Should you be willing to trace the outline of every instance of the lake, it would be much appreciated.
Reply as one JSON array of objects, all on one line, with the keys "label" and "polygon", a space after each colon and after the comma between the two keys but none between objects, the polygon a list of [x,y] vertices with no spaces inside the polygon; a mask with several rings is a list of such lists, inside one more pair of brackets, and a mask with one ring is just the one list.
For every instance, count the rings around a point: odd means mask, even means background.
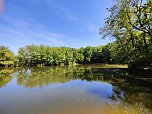
[{"label": "lake", "polygon": [[6,69],[0,70],[0,114],[152,114],[152,85],[150,81],[145,81],[138,79],[138,75],[136,75],[129,73],[126,67],[121,67],[109,66],[101,64],[94,64],[90,65],[67,66],[61,67],[28,67],[22,68]]}]

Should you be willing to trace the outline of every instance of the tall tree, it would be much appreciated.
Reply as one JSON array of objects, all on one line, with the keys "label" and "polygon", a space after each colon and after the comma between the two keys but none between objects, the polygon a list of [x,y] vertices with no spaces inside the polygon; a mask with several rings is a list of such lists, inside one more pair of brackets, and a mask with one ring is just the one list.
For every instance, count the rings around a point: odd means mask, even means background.
[{"label": "tall tree", "polygon": [[106,19],[105,26],[106,27],[101,28],[100,32],[103,36],[104,39],[106,36],[110,36],[114,38],[116,43],[119,45],[116,45],[121,47],[118,47],[119,51],[123,52],[122,55],[123,56],[126,58],[127,58],[128,63],[133,63],[131,62],[137,61],[142,58],[146,58],[146,57],[151,55],[152,49],[151,47],[152,43],[152,2],[151,0],[147,0],[146,2],[143,0],[115,0],[115,5],[113,6],[109,9],[107,10],[110,12],[110,16]]}]

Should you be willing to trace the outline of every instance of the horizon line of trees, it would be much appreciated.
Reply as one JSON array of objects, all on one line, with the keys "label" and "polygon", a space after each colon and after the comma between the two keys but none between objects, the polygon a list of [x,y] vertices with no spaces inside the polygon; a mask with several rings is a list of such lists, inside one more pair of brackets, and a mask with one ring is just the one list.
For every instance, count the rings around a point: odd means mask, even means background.
[{"label": "horizon line of trees", "polygon": [[4,67],[15,66],[34,65],[42,65],[46,66],[57,65],[67,65],[88,63],[105,63],[112,62],[112,58],[110,61],[110,53],[107,47],[108,46],[103,46],[93,47],[89,46],[84,48],[83,47],[78,49],[74,48],[64,47],[53,47],[41,45],[35,45],[31,44],[33,45],[28,45],[24,47],[20,48],[19,47],[18,53],[15,57],[15,55],[9,48],[4,46],[0,46],[0,66]]},{"label": "horizon line of trees", "polygon": [[60,47],[51,47],[42,45],[38,46],[34,45],[29,45],[19,49],[17,57],[15,56],[11,50],[4,46],[0,46],[0,66],[7,66],[38,65],[36,64],[45,65],[68,65],[78,63],[119,63],[128,64],[130,68],[143,67],[152,67],[152,0],[115,0],[114,5],[108,9],[110,15],[105,21],[105,26],[101,28],[100,33],[102,36],[102,38],[109,38],[108,36],[114,39],[114,42],[108,44],[104,46],[94,47],[89,46],[84,48],[74,49],[76,48]]}]

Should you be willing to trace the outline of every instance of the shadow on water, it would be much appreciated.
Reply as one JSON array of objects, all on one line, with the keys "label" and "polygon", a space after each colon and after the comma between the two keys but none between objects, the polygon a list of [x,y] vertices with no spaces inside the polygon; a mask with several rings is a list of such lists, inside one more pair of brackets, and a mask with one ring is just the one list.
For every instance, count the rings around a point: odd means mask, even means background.
[{"label": "shadow on water", "polygon": [[[131,73],[129,73],[127,69],[115,68],[107,68],[99,67],[89,65],[85,66],[81,65],[82,66],[68,67],[69,66],[61,67],[40,67],[22,68],[7,70],[0,70],[0,86],[4,92],[5,99],[9,97],[5,93],[5,91],[9,92],[11,90],[7,89],[11,86],[11,83],[13,83],[14,88],[20,88],[23,93],[19,96],[24,96],[32,98],[32,95],[38,96],[38,95],[42,94],[40,98],[35,101],[43,103],[42,104],[52,98],[53,104],[47,104],[47,106],[55,107],[55,106],[59,108],[60,104],[62,108],[64,107],[59,103],[63,100],[65,107],[68,100],[68,107],[70,107],[69,101],[73,106],[75,104],[71,101],[75,98],[77,102],[78,101],[85,101],[87,104],[92,103],[97,100],[90,101],[91,97],[89,95],[98,97],[96,104],[94,105],[87,105],[87,109],[91,106],[92,111],[100,109],[101,113],[101,109],[99,101],[102,99],[104,105],[102,111],[104,110],[103,114],[105,113],[108,114],[127,114],[125,111],[130,107],[134,107],[135,111],[130,112],[130,114],[135,114],[135,112],[139,114],[150,114],[152,111],[152,83],[151,81],[139,78],[139,76]],[[32,88],[29,93],[27,88]],[[0,108],[5,106],[0,103]],[[7,104],[5,100],[2,100],[4,104]],[[26,100],[27,104],[31,102],[31,101]],[[79,95],[79,99],[74,97]],[[15,92],[13,92],[14,96],[17,95]],[[51,96],[51,95],[55,94],[55,97]],[[77,107],[81,107],[80,103]],[[14,83],[14,79],[15,80],[16,86]],[[13,102],[13,98],[8,98],[11,99]],[[25,87],[22,89],[19,87]],[[58,103],[58,106],[54,105]],[[2,112],[5,112],[4,108]],[[74,114],[74,108],[72,113]],[[15,90],[18,92],[18,89]],[[61,112],[64,114],[64,111]],[[60,101],[58,102],[59,98]],[[47,92],[47,94],[44,93]],[[61,113],[56,113],[59,114]]]}]

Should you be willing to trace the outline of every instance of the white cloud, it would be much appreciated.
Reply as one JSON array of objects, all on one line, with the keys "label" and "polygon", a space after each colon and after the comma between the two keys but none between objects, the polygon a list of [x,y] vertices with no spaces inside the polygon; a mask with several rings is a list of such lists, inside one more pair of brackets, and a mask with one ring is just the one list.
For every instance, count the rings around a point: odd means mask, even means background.
[{"label": "white cloud", "polygon": [[1,24],[0,27],[0,39],[17,40],[19,42],[31,42],[29,43],[41,42],[45,44],[44,42],[47,42],[47,46],[49,44],[55,46],[60,46],[64,44],[64,42],[59,39],[63,37],[63,35],[57,33],[53,33],[49,31],[43,26],[37,23],[33,23],[24,21],[18,20],[11,18],[10,18],[7,16],[3,16],[3,21],[5,22]]}]

